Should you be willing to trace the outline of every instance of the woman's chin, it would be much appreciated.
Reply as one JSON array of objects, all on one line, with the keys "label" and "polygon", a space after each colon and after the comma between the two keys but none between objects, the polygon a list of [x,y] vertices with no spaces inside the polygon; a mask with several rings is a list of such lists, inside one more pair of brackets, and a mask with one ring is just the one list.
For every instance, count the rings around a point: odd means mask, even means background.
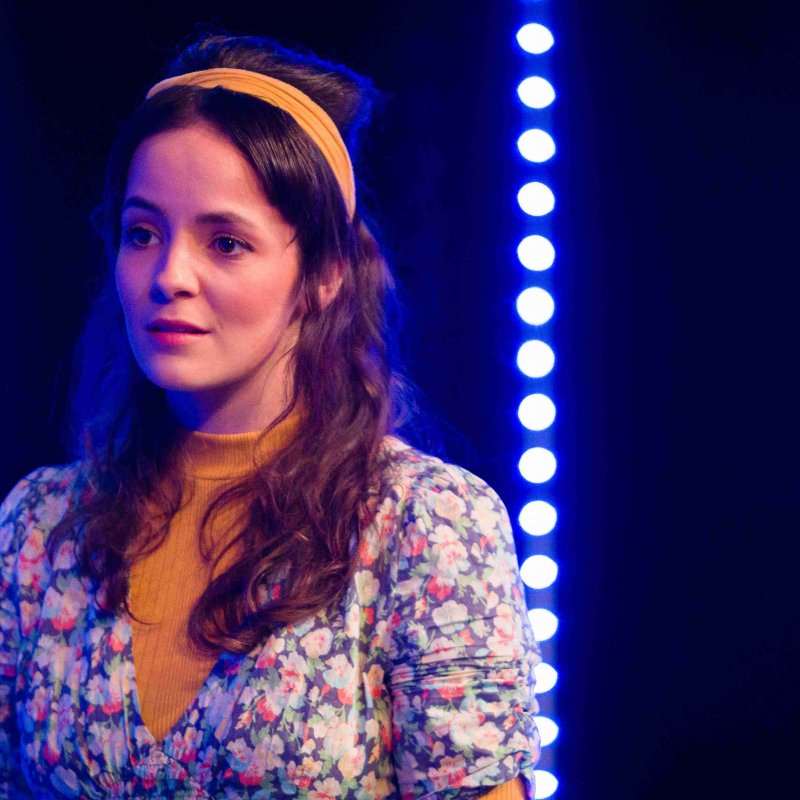
[{"label": "woman's chin", "polygon": [[205,391],[215,388],[215,384],[206,377],[195,375],[189,375],[173,371],[145,369],[143,371],[150,382],[156,386],[168,392],[176,392],[193,393]]}]

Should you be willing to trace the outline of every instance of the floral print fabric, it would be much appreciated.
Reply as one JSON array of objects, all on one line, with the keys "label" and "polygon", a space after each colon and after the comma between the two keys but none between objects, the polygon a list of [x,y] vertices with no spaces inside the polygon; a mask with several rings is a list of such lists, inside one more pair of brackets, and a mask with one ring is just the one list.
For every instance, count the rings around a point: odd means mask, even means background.
[{"label": "floral print fabric", "polygon": [[246,656],[222,655],[191,704],[163,741],[157,742],[141,721],[132,653],[130,620],[102,612],[95,601],[97,587],[77,572],[74,543],[63,544],[51,563],[44,550],[48,533],[87,489],[79,464],[38,469],[17,484],[0,508],[0,798],[252,798],[356,799],[475,798],[520,774],[533,798],[533,768],[538,756],[532,670],[539,656],[527,618],[508,518],[496,494],[476,476],[387,438],[383,484],[366,511],[358,546],[358,566],[336,613],[320,613],[297,626],[287,626]]}]

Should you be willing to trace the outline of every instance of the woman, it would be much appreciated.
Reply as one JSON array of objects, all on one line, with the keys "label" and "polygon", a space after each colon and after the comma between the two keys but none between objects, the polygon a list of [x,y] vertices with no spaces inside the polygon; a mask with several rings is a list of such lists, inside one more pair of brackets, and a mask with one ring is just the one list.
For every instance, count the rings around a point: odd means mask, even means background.
[{"label": "woman", "polygon": [[523,602],[507,514],[493,491],[473,475],[415,450],[392,435],[396,388],[384,339],[383,300],[392,283],[376,243],[359,217],[348,149],[366,112],[369,86],[347,70],[291,53],[261,38],[205,36],[184,50],[126,123],[112,149],[99,221],[107,244],[109,269],[84,333],[74,406],[76,462],[35,470],[13,489],[0,511],[0,721],[0,797],[326,798],[531,797],[539,742],[533,722],[532,669],[537,657]]}]

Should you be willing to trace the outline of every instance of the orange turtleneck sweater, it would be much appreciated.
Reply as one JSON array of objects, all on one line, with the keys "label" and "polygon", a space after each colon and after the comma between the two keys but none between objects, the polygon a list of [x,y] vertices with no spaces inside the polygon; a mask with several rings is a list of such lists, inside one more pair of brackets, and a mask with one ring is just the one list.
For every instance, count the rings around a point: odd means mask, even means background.
[{"label": "orange turtleneck sweater", "polygon": [[[211,434],[188,430],[181,448],[184,479],[182,506],[171,520],[166,538],[160,547],[135,564],[130,577],[130,606],[135,618],[132,622],[134,664],[142,717],[149,730],[158,741],[163,739],[198,692],[216,661],[216,657],[199,654],[190,645],[187,628],[191,608],[214,576],[228,566],[236,553],[228,552],[214,572],[200,550],[199,532],[203,513],[219,492],[243,477],[284,443],[294,424],[286,421],[257,443],[260,432],[233,434]],[[212,518],[210,525],[212,540],[216,545],[240,509],[227,508]]]},{"label": "orange turtleneck sweater", "polygon": [[[137,686],[143,722],[158,741],[162,741],[198,692],[216,661],[216,657],[199,654],[190,645],[187,628],[191,608],[217,572],[222,572],[236,554],[230,551],[214,572],[200,551],[199,533],[202,515],[214,497],[222,490],[243,477],[284,443],[295,425],[287,420],[259,442],[260,432],[233,434],[210,434],[188,430],[182,448],[184,491],[181,508],[171,520],[166,538],[160,547],[135,564],[130,577],[130,607],[136,619],[132,621],[132,642]],[[521,781],[517,779],[497,787],[484,796],[488,800],[525,800]],[[210,529],[213,543],[218,544],[228,524],[235,519],[237,510],[229,508],[211,518]]]}]

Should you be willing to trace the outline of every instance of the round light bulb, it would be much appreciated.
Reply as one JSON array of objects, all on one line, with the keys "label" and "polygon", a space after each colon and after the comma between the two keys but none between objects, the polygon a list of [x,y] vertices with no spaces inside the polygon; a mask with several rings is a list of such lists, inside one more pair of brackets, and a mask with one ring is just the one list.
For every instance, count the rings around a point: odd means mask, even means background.
[{"label": "round light bulb", "polygon": [[528,502],[521,510],[519,516],[519,521],[521,526],[525,532],[533,536],[538,536],[545,535],[551,532],[555,526],[557,519],[557,513],[555,508],[551,504],[541,500]]},{"label": "round light bulb", "polygon": [[544,642],[552,638],[557,631],[559,622],[557,617],[548,609],[544,608],[533,608],[528,611],[528,617],[532,627],[537,642]]},{"label": "round light bulb", "polygon": [[547,429],[555,421],[556,411],[554,403],[548,396],[540,393],[536,393],[526,396],[521,402],[518,411],[518,416],[522,424],[530,430],[539,431]]},{"label": "round light bulb", "polygon": [[523,321],[532,325],[542,325],[550,320],[554,312],[554,301],[549,292],[539,287],[529,287],[518,296],[516,304],[518,313]]},{"label": "round light bulb", "polygon": [[529,23],[521,27],[516,36],[517,42],[522,49],[529,53],[538,55],[546,52],[554,45],[554,38],[550,30],[543,25],[536,23]]},{"label": "round light bulb", "polygon": [[524,132],[519,138],[517,143],[520,154],[527,160],[536,163],[542,163],[552,158],[556,151],[555,143],[552,137],[546,131],[539,129],[531,129]]},{"label": "round light bulb", "polygon": [[556,792],[558,785],[558,781],[554,775],[548,771],[544,770],[534,770],[534,778],[536,790],[536,796],[537,800],[545,800],[550,797]]},{"label": "round light bulb", "polygon": [[550,480],[555,473],[557,464],[554,454],[546,448],[542,447],[534,447],[525,451],[519,461],[519,470],[524,479],[532,483],[541,484]]},{"label": "round light bulb", "polygon": [[552,104],[556,97],[554,88],[547,80],[539,76],[532,76],[525,79],[519,84],[517,92],[519,97],[523,104],[531,108],[538,109],[542,109],[547,107]]},{"label": "round light bulb", "polygon": [[[541,741],[541,746],[547,746],[553,743],[557,737],[559,730],[557,724],[552,720],[547,717],[541,716],[535,716],[534,721],[540,733]],[[538,796],[538,785],[537,787],[537,798]]]},{"label": "round light bulb", "polygon": [[524,212],[530,216],[539,217],[545,216],[551,212],[555,205],[555,197],[551,189],[543,183],[534,181],[526,184],[519,190],[517,198],[520,207]]},{"label": "round light bulb", "polygon": [[556,579],[558,571],[557,565],[552,559],[547,556],[541,555],[535,555],[526,559],[520,567],[520,574],[524,583],[531,588],[536,589],[545,589],[552,585]]},{"label": "round light bulb", "polygon": [[522,344],[517,355],[517,364],[520,371],[528,377],[537,378],[544,377],[552,371],[555,363],[555,356],[551,347],[546,343],[540,340],[531,340]]},{"label": "round light bulb", "polygon": [[535,685],[535,691],[536,695],[544,694],[553,688],[557,682],[558,674],[556,670],[549,664],[545,662],[541,662],[534,667]]},{"label": "round light bulb", "polygon": [[543,236],[539,235],[531,235],[525,237],[518,246],[517,250],[517,254],[520,261],[525,268],[534,271],[543,271],[548,269],[553,265],[555,258],[555,250],[551,242]]}]

